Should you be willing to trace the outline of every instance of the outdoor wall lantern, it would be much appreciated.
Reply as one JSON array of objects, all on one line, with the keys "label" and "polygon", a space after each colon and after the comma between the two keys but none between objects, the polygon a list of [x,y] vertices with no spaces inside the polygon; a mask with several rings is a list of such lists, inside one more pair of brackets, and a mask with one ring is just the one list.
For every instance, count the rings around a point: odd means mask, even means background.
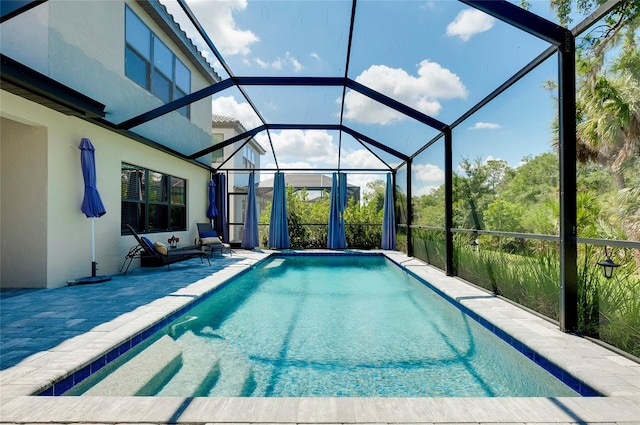
[{"label": "outdoor wall lantern", "polygon": [[605,246],[604,248],[606,259],[597,263],[597,264],[601,266],[604,277],[608,279],[612,278],[615,269],[621,265],[614,262],[611,258],[611,251]]},{"label": "outdoor wall lantern", "polygon": [[479,247],[478,236],[477,230],[473,232],[473,237],[470,243],[470,244],[472,251],[477,251]]}]

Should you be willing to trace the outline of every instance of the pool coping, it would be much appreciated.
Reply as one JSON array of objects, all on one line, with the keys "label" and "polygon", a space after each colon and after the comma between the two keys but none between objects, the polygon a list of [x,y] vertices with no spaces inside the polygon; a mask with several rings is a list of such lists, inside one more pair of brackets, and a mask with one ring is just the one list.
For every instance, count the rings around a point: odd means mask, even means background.
[{"label": "pool coping", "polygon": [[[383,255],[401,266],[500,331],[521,342],[607,397],[531,398],[295,398],[267,398],[91,397],[39,397],[29,395],[40,391],[53,381],[77,372],[85,365],[95,361],[106,352],[105,345],[110,344],[112,349],[144,332],[197,298],[208,293],[232,277],[247,270],[275,252],[266,250],[237,253],[246,257],[243,262],[216,272],[208,277],[177,291],[186,297],[161,298],[149,304],[149,308],[139,312],[132,312],[113,320],[127,321],[127,326],[120,326],[105,338],[105,332],[100,332],[102,352],[90,351],[68,353],[69,347],[96,343],[96,336],[88,332],[65,342],[68,370],[48,370],[46,358],[51,352],[42,353],[33,359],[0,372],[0,421],[16,423],[123,422],[172,422],[207,423],[218,422],[269,423],[314,422],[332,423],[447,422],[617,422],[636,423],[640,417],[640,365],[584,338],[560,332],[557,326],[506,301],[493,296],[459,279],[445,276],[443,272],[405,254],[394,251],[363,251]],[[332,254],[337,251],[318,250],[313,252],[305,249],[304,253]],[[56,364],[62,363],[57,352]]]}]

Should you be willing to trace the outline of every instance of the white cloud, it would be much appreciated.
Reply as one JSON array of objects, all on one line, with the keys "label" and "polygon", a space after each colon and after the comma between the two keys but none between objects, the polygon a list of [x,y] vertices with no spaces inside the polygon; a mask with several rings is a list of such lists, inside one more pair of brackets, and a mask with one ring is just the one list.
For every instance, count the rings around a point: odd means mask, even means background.
[{"label": "white cloud", "polygon": [[470,127],[471,130],[482,129],[497,129],[502,127],[499,124],[495,123],[480,122],[477,122],[473,125],[475,126]]},{"label": "white cloud", "polygon": [[255,58],[254,61],[259,67],[265,69],[263,68],[267,68],[271,65],[269,63],[264,61],[259,58]]},{"label": "white cloud", "polygon": [[415,175],[415,180],[412,189],[413,193],[418,196],[429,194],[440,187],[444,182],[444,171],[436,165],[430,164],[413,164],[412,171]]},{"label": "white cloud", "polygon": [[255,113],[252,106],[245,102],[239,104],[233,96],[216,97],[212,102],[212,113],[215,114],[238,119],[243,126],[248,130],[252,129],[263,124]]},{"label": "white cloud", "polygon": [[414,164],[412,168],[412,172],[414,173],[416,178],[419,182],[428,183],[434,185],[438,185],[444,183],[444,171],[439,167],[435,165],[431,164]]},{"label": "white cloud", "polygon": [[[324,130],[284,130],[280,132],[271,131],[271,138],[280,168],[312,168],[325,167],[329,168],[337,166],[338,156],[338,148],[333,136]],[[384,169],[384,164],[373,155],[365,149],[347,150],[343,149],[341,157],[341,168],[369,168]],[[263,146],[268,146],[268,141],[264,133],[257,137]]]},{"label": "white cloud", "polygon": [[495,21],[496,20],[492,17],[479,10],[473,9],[464,9],[456,17],[454,21],[447,26],[446,34],[449,36],[458,36],[464,41],[468,41],[473,35],[487,31],[492,28]]},{"label": "white cloud", "polygon": [[347,183],[350,185],[355,185],[360,187],[361,202],[363,202],[365,195],[372,192],[371,190],[367,188],[367,184],[376,180],[381,180],[386,181],[386,174],[369,174],[353,173],[347,175]]},{"label": "white cloud", "polygon": [[286,57],[289,63],[293,66],[295,74],[301,71],[303,67],[301,63],[294,57],[288,52],[286,52]]},{"label": "white cloud", "polygon": [[323,61],[322,60],[319,55],[315,52],[311,52],[309,56],[319,61]]},{"label": "white cloud", "polygon": [[[190,0],[189,5],[193,12],[197,16],[213,42],[223,55],[245,55],[251,53],[251,46],[259,41],[259,37],[249,30],[243,30],[238,28],[233,15],[246,9],[248,4],[247,0],[218,0],[214,1],[206,0]],[[177,4],[177,2],[170,2],[164,1],[167,3]]]},{"label": "white cloud", "polygon": [[384,168],[385,166],[381,161],[365,149],[360,149],[351,151],[347,151],[343,149],[341,156],[341,166],[347,168]]},{"label": "white cloud", "polygon": [[290,65],[295,73],[300,72],[303,68],[303,67],[299,60],[294,57],[288,52],[286,52],[285,59],[279,57],[274,60],[270,62],[257,58],[253,59],[253,62],[263,69],[267,69],[282,70],[285,65]]},{"label": "white cloud", "polygon": [[425,186],[420,186],[418,187],[412,186],[412,192],[414,196],[418,196],[427,195],[431,194],[434,191],[438,189],[441,185],[423,185]]},{"label": "white cloud", "polygon": [[[409,74],[404,70],[399,68],[391,68],[384,65],[373,65],[356,77],[356,81],[430,116],[435,116],[441,111],[441,105],[438,99],[466,98],[468,91],[457,75],[437,64],[428,60],[423,60],[419,65],[417,77]],[[404,115],[352,90],[347,93],[345,100],[345,118],[365,123],[387,124],[406,119]]]},{"label": "white cloud", "polygon": [[277,58],[277,59],[271,62],[267,62],[262,60],[259,58],[255,58],[254,61],[259,67],[263,69],[267,69],[271,68],[272,69],[281,70],[283,66],[283,63],[281,58]]},{"label": "white cloud", "polygon": [[420,7],[421,9],[432,10],[436,9],[436,3],[433,1],[427,1],[421,6]]},{"label": "white cloud", "polygon": [[322,163],[336,164],[337,160],[337,147],[333,140],[333,137],[327,131],[321,130],[285,130],[278,132],[271,131],[271,137],[275,153],[279,163],[282,161],[310,162],[315,164]]},{"label": "white cloud", "polygon": [[[291,168],[299,169],[313,169],[314,167],[313,165],[307,162],[302,161],[290,162],[286,162],[278,161],[279,167],[283,169],[293,169]],[[273,168],[274,170],[277,168],[275,163],[269,162],[262,167],[265,168]],[[267,176],[262,180],[267,180],[273,178],[273,175],[268,173],[261,173]]]}]

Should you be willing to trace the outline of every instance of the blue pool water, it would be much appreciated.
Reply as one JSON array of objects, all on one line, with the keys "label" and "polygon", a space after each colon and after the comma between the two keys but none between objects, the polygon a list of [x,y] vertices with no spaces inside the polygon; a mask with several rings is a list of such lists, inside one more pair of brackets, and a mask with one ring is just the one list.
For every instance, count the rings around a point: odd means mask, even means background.
[{"label": "blue pool water", "polygon": [[[467,316],[453,304],[382,256],[298,256],[273,257],[222,288],[169,325],[145,345],[160,341],[179,354],[179,359],[158,373],[155,382],[135,391],[139,395],[194,396],[319,396],[478,397],[519,396],[576,396],[577,393],[485,328]],[[91,390],[95,377],[76,390],[100,395],[99,384]]]}]

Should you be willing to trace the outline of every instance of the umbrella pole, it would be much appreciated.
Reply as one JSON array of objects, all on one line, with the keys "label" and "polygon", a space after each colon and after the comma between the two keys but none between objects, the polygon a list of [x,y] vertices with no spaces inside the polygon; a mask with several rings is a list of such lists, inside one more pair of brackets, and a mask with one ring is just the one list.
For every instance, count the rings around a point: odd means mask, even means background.
[{"label": "umbrella pole", "polygon": [[90,277],[85,277],[70,281],[68,281],[68,285],[83,284],[89,284],[105,282],[111,280],[111,277],[107,276],[97,276],[97,264],[95,260],[95,224],[94,217],[91,217],[91,242],[92,264],[92,272]]},{"label": "umbrella pole", "polygon": [[95,225],[94,227],[95,222],[95,218],[93,216],[91,219],[91,236],[92,258],[92,272],[91,276],[96,278],[97,265],[95,259]]}]

